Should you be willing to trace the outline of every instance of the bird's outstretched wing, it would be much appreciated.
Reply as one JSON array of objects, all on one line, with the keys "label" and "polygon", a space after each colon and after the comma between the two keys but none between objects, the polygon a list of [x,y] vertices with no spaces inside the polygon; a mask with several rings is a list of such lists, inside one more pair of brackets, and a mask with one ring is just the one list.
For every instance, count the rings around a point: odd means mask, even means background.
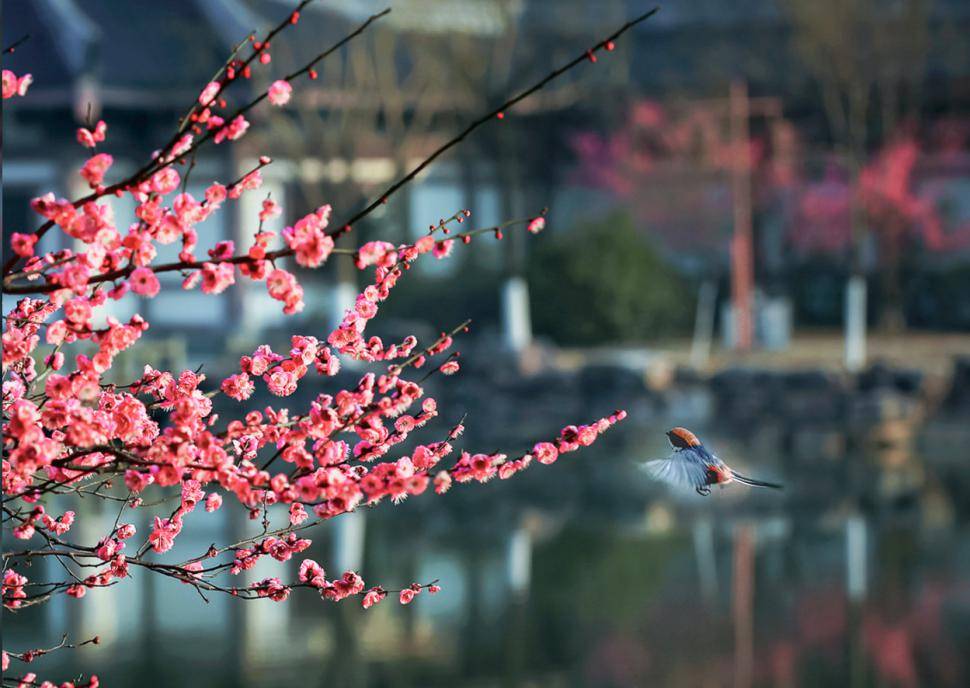
[{"label": "bird's outstretched wing", "polygon": [[698,461],[692,461],[686,456],[689,452],[682,450],[678,450],[668,457],[664,459],[649,461],[640,466],[655,480],[679,487],[696,489],[705,485],[707,481],[707,472],[703,463]]}]

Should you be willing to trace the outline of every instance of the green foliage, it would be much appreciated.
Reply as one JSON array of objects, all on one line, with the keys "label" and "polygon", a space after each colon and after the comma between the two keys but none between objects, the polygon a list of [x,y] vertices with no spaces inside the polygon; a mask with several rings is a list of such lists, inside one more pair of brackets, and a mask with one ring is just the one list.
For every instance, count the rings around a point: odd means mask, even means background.
[{"label": "green foliage", "polygon": [[530,261],[529,272],[534,326],[537,334],[548,336],[560,344],[579,345],[639,341],[688,334],[693,320],[694,297],[684,280],[653,246],[636,229],[628,215],[614,214],[601,221],[577,228],[568,234],[540,236]]}]

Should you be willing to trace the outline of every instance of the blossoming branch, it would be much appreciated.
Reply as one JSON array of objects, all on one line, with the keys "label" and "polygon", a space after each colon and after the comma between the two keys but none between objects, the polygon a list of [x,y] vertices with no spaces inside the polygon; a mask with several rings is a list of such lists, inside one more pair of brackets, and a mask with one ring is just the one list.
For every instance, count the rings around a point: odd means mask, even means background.
[{"label": "blossoming branch", "polygon": [[[241,43],[181,119],[173,137],[131,176],[112,182],[109,126],[102,120],[76,130],[77,144],[93,152],[78,172],[91,191],[73,202],[49,193],[30,201],[40,226],[13,233],[3,272],[3,294],[24,296],[3,316],[3,524],[14,539],[4,538],[2,600],[7,610],[20,610],[62,595],[77,598],[128,579],[133,566],[192,586],[204,600],[214,592],[244,599],[285,600],[295,588],[311,588],[331,602],[357,596],[366,609],[394,593],[402,604],[440,589],[437,582],[414,583],[397,590],[367,584],[355,570],[329,574],[316,560],[304,559],[293,581],[277,576],[246,584],[237,577],[265,558],[285,563],[308,548],[313,527],[355,509],[433,491],[441,495],[457,483],[505,480],[535,463],[546,464],[590,444],[626,415],[621,410],[572,426],[516,455],[467,451],[455,446],[465,426],[452,422],[440,440],[403,448],[413,433],[443,413],[422,384],[430,375],[452,376],[461,370],[454,339],[469,329],[467,321],[423,345],[414,335],[388,344],[366,330],[415,260],[447,258],[458,244],[521,227],[534,235],[545,227],[545,212],[486,228],[457,231],[472,215],[466,209],[443,219],[413,244],[370,241],[353,250],[336,248],[334,241],[477,127],[501,118],[510,107],[601,50],[610,51],[617,37],[650,14],[634,20],[531,87],[475,121],[353,217],[333,224],[331,207],[324,205],[276,234],[261,227],[284,210],[268,196],[261,202],[260,229],[240,248],[232,241],[208,242],[198,228],[203,221],[262,185],[261,169],[273,162],[266,156],[238,180],[211,183],[199,199],[185,190],[190,161],[203,145],[230,145],[247,134],[249,110],[266,100],[271,107],[287,107],[298,78],[317,79],[316,65],[389,12],[380,12],[294,73],[273,80],[267,90],[237,109],[230,108],[226,92],[258,69],[271,70],[272,45],[279,35],[298,24],[307,0],[259,40],[254,34]],[[306,269],[318,268],[334,255],[373,275],[333,332],[292,334],[288,350],[277,351],[265,343],[239,359],[237,372],[212,382],[199,371],[144,368],[140,376],[123,384],[109,381],[118,354],[136,346],[150,324],[137,313],[126,322],[102,315],[109,303],[160,294],[159,273],[179,272],[183,288],[218,296],[241,279],[261,282],[287,315],[305,307],[304,290],[284,259]],[[216,545],[181,560],[165,560],[195,511],[214,513],[228,498],[242,504],[260,528],[239,542]],[[92,542],[70,537],[79,515],[56,509],[57,495],[89,495],[117,506],[115,523]],[[350,388],[320,392],[304,407],[246,405],[260,384],[281,400],[293,396],[301,384],[324,390],[346,359],[375,367]],[[2,652],[3,667],[95,641],[67,642],[49,648]],[[134,201],[137,223],[119,228],[107,199],[126,196]],[[3,70],[3,99],[19,98],[28,92],[32,77]],[[62,563],[64,579],[33,580],[28,564],[45,557]],[[55,228],[79,248],[37,253],[41,238]],[[213,397],[222,394],[237,410],[224,420],[213,412]],[[179,246],[178,262],[157,263],[159,245]],[[152,514],[150,531],[140,534],[132,522],[137,509]],[[55,686],[29,672],[10,685]],[[83,682],[59,684],[94,688],[100,683],[95,675]],[[110,487],[123,484],[127,495],[112,494]]]}]

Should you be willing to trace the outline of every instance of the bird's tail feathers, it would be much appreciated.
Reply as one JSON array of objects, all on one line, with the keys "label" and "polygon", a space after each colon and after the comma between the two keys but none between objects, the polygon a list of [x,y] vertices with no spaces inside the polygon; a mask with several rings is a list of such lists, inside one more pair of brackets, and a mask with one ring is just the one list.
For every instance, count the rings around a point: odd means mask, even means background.
[{"label": "bird's tail feathers", "polygon": [[732,470],[732,476],[735,481],[746,485],[758,487],[763,487],[775,489],[783,489],[783,486],[779,484],[755,479],[744,476]]}]

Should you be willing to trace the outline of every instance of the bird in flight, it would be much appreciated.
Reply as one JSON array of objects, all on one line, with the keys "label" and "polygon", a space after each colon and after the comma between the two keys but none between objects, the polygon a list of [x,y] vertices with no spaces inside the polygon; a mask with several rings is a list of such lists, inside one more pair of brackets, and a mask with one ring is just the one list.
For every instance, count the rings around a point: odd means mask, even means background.
[{"label": "bird in flight", "polygon": [[733,470],[706,448],[692,432],[682,427],[676,427],[666,432],[674,451],[668,458],[646,462],[641,466],[655,479],[678,487],[693,487],[698,494],[705,496],[709,495],[712,485],[724,485],[734,482],[750,486],[782,489],[781,485],[746,477]]}]

